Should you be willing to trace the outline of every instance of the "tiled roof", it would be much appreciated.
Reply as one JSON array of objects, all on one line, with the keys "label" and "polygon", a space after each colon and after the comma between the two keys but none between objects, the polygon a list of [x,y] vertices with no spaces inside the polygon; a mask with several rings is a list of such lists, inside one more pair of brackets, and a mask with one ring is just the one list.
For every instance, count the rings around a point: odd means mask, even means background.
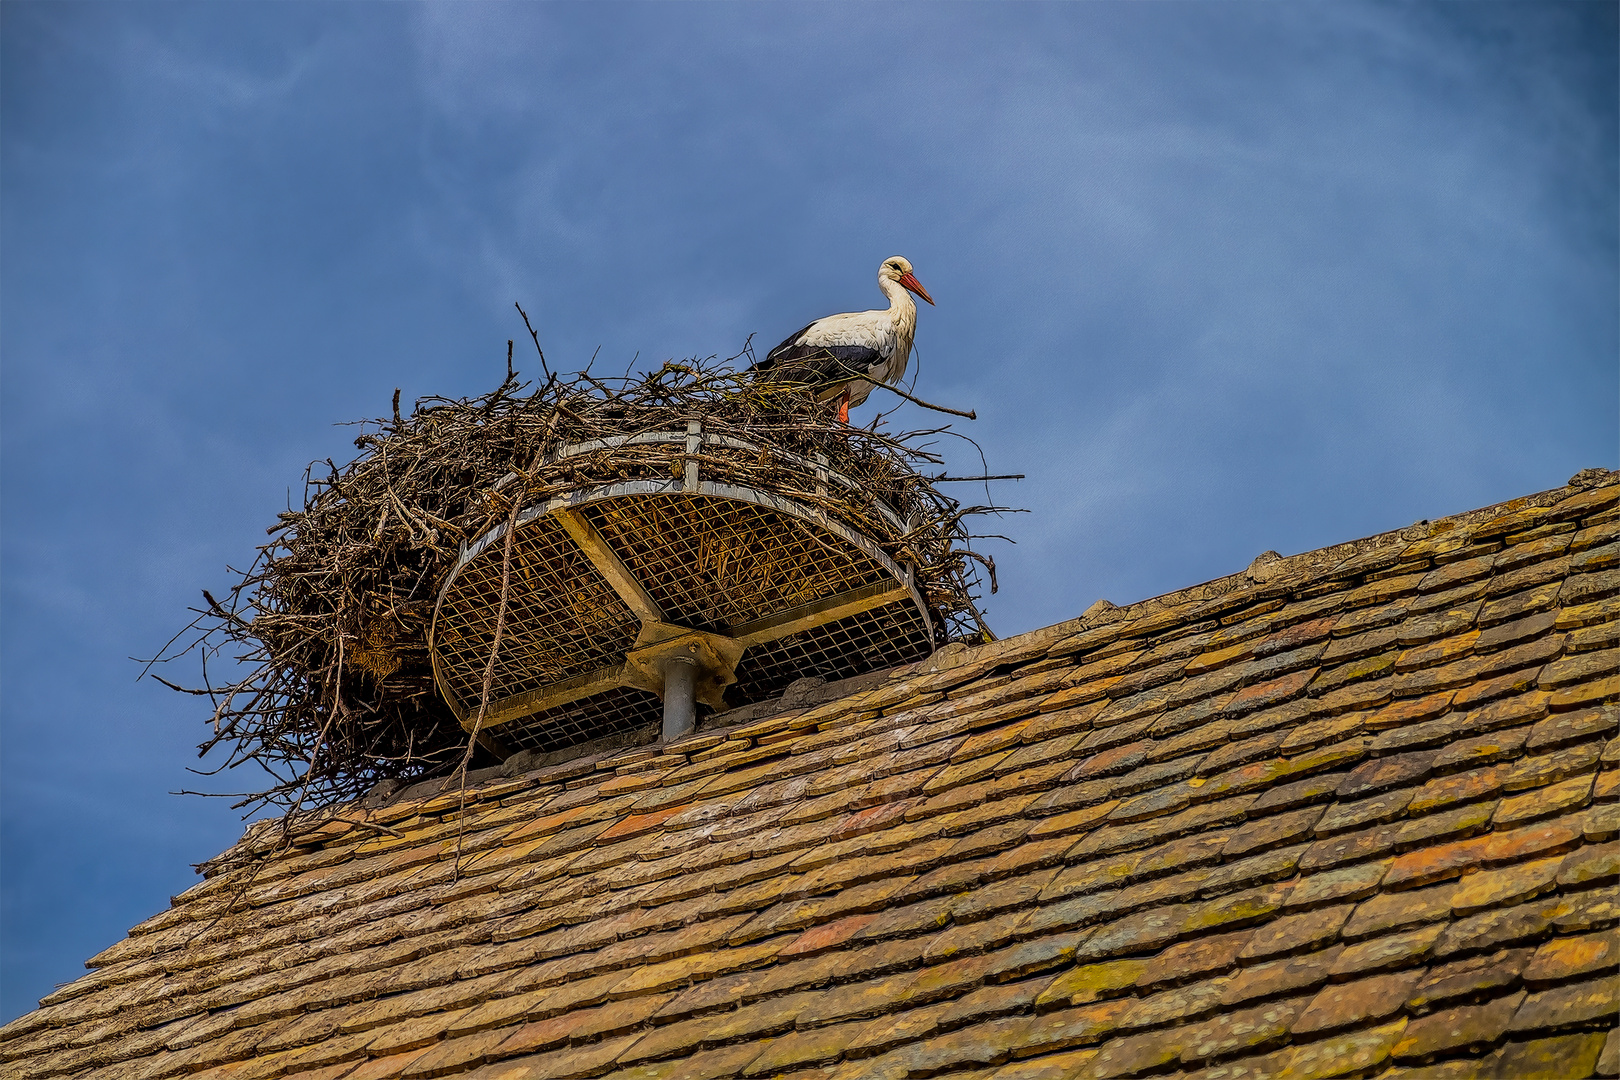
[{"label": "tiled roof", "polygon": [[[1361,1076],[1585,1076],[1620,1072],[1615,1026],[1620,812],[1619,475],[1603,474],[1572,488],[1290,559],[1262,556],[1247,573],[970,651],[957,648],[834,701],[784,711],[664,746],[610,751],[486,784],[372,808],[342,807],[288,852],[216,863],[214,873],[88,963],[94,970],[0,1031],[7,1077],[365,1080],[380,1077],[893,1077],[943,1074],[984,1080],[1161,1075],[1227,1080]],[[235,856],[265,841],[252,829]]]}]

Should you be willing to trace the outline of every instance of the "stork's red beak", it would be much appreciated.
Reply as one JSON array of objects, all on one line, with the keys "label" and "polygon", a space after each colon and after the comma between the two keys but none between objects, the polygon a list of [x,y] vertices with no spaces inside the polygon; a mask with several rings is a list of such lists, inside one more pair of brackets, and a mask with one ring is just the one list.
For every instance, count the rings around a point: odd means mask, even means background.
[{"label": "stork's red beak", "polygon": [[933,306],[934,302],[926,290],[909,270],[898,279],[901,285]]}]

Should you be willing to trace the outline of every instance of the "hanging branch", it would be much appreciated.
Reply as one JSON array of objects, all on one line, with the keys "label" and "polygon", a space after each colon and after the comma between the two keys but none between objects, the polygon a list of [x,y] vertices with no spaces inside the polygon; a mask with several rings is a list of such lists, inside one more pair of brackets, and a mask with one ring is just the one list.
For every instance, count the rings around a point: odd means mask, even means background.
[{"label": "hanging branch", "polygon": [[891,384],[885,383],[877,383],[875,387],[887,390],[906,400],[925,408],[947,414],[963,417],[970,420],[976,420],[976,410],[963,411],[930,403],[915,396]]}]

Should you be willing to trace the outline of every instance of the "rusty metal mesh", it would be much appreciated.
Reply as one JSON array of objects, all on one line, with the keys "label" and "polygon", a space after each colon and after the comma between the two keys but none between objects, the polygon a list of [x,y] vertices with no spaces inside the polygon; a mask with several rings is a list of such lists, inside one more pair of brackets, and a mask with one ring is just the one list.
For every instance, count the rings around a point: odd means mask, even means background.
[{"label": "rusty metal mesh", "polygon": [[545,753],[648,727],[656,727],[661,721],[662,703],[656,695],[630,687],[620,687],[530,718],[494,729],[490,733],[512,751],[527,750]]},{"label": "rusty metal mesh", "polygon": [[839,539],[789,515],[744,502],[673,493],[612,500],[588,505],[584,514],[663,609],[669,622],[717,632],[890,577],[879,563]]},{"label": "rusty metal mesh", "polygon": [[[513,548],[512,583],[507,618],[492,680],[499,698],[530,691],[612,662],[633,644],[638,626],[634,615],[557,523],[549,515],[523,525]],[[493,639],[502,579],[502,548],[498,543],[467,564],[448,587],[436,622],[434,643],[446,683],[461,705],[478,702]]]},{"label": "rusty metal mesh", "polygon": [[[681,492],[622,495],[585,504],[577,509],[660,607],[667,622],[720,633],[858,588],[895,579],[882,563],[841,537],[788,513],[735,499]],[[491,685],[491,705],[576,675],[617,663],[632,646],[640,623],[551,515],[542,515],[520,526],[513,545],[513,572],[506,629]],[[842,678],[917,659],[933,647],[926,622],[910,599],[748,649],[726,698],[736,706],[772,696],[798,677]],[[504,547],[493,540],[449,581],[435,626],[435,643],[446,688],[469,712],[480,697],[498,603]],[[661,704],[653,694],[615,690],[490,729],[507,746],[551,750],[657,722]]]},{"label": "rusty metal mesh", "polygon": [[[750,648],[736,670],[738,681],[726,689],[727,704],[735,707],[777,696],[797,679],[815,675],[833,681],[925,658],[933,647],[916,606],[907,602],[860,613],[810,630]],[[609,736],[660,724],[663,703],[653,694],[630,688],[616,689],[492,729],[492,735],[514,750],[554,751]]]},{"label": "rusty metal mesh", "polygon": [[907,601],[864,612],[799,634],[749,648],[737,669],[738,687],[735,705],[775,696],[796,679],[817,675],[831,682],[921,659],[934,648],[915,605]]}]

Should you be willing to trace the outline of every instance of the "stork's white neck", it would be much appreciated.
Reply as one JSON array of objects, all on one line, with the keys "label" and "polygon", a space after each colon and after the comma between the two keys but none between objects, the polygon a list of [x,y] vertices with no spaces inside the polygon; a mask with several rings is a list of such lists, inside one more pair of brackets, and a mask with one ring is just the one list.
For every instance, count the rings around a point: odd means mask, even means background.
[{"label": "stork's white neck", "polygon": [[878,280],[880,288],[891,303],[887,313],[892,321],[899,339],[904,342],[906,347],[901,353],[902,357],[907,353],[914,334],[917,316],[916,304],[908,290],[897,282],[880,275]]},{"label": "stork's white neck", "polygon": [[917,318],[917,307],[908,290],[896,281],[879,275],[879,287],[891,303],[887,313],[894,331],[894,349],[884,377],[885,381],[892,383],[898,382],[905,372],[913,342]]},{"label": "stork's white neck", "polygon": [[890,314],[897,314],[908,311],[913,324],[915,320],[916,305],[909,291],[896,281],[880,275],[878,281],[881,290],[890,302]]}]

